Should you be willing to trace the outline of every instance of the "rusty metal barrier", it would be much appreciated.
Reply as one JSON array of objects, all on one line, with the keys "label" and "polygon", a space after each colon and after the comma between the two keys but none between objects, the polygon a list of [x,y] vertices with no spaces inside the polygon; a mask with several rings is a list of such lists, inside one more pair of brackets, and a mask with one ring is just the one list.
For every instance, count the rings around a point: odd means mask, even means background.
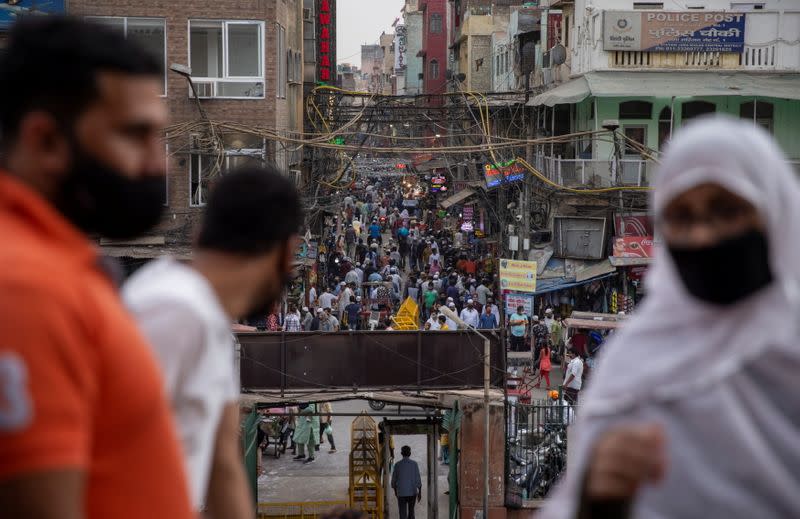
[{"label": "rusty metal barrier", "polygon": [[[412,390],[466,388],[483,388],[483,341],[472,332],[460,331],[377,331],[239,333],[241,385],[245,391],[269,390],[346,389],[358,388]],[[492,387],[502,388],[505,368],[505,352],[500,331],[481,330],[491,340]]]},{"label": "rusty metal barrier", "polygon": [[316,519],[328,512],[336,508],[343,507],[348,508],[348,500],[336,501],[330,501],[300,502],[284,502],[274,503],[262,502],[258,503],[257,515],[257,519]]}]

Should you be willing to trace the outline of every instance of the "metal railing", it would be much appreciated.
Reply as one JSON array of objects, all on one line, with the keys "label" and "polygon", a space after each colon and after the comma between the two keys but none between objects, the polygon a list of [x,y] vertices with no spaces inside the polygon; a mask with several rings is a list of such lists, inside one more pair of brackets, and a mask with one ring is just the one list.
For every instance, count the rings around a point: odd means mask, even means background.
[{"label": "metal railing", "polygon": [[559,156],[548,156],[540,155],[535,158],[535,165],[548,179],[561,185],[570,186],[584,186],[607,187],[615,185],[640,186],[649,186],[655,166],[651,160],[625,158],[620,160],[619,165],[620,171],[615,175],[615,165],[613,160],[593,159],[566,159]]},{"label": "metal railing", "polygon": [[544,499],[566,469],[567,449],[567,427],[574,421],[576,408],[562,401],[540,400],[529,404],[507,403],[506,443],[507,465],[506,504],[510,507],[521,507],[525,501]]},{"label": "metal railing", "polygon": [[347,500],[339,501],[329,501],[299,502],[284,502],[274,503],[262,502],[258,503],[257,519],[315,519],[337,508],[346,507],[350,506]]},{"label": "metal railing", "polygon": [[[534,162],[535,167],[550,180],[564,186],[584,186],[607,187],[615,185],[636,186],[643,187],[650,186],[654,178],[657,164],[652,161],[641,159],[631,159],[625,158],[620,160],[618,180],[614,179],[614,161],[599,159],[567,159],[556,156],[536,155]],[[800,177],[800,159],[791,159],[787,162]]]}]

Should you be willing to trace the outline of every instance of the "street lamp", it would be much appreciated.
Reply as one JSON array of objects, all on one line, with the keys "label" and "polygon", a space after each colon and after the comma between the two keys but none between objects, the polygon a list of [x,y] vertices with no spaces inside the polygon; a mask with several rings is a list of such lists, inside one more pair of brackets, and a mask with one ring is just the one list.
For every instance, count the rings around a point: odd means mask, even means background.
[{"label": "street lamp", "polygon": [[183,77],[187,80],[201,116],[204,120],[208,120],[207,115],[198,97],[195,85],[192,79],[192,71],[191,67],[177,63],[172,63],[169,68],[172,71]]},{"label": "street lamp", "polygon": [[490,340],[473,326],[469,325],[464,321],[454,312],[445,306],[441,306],[439,311],[462,327],[466,328],[472,331],[482,338],[484,343],[484,463],[483,467],[484,471],[483,476],[483,519],[488,519],[489,503],[489,465],[490,443],[489,435],[490,431],[490,376],[491,370],[490,357],[491,347]]}]

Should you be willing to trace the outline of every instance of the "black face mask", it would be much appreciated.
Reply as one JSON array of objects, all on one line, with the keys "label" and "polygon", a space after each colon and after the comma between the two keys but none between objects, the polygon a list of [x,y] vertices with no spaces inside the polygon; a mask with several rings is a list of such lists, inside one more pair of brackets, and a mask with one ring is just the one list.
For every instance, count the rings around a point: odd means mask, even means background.
[{"label": "black face mask", "polygon": [[87,153],[77,144],[72,144],[73,161],[68,174],[59,192],[55,204],[64,216],[85,233],[96,233],[111,239],[125,239],[135,237],[152,228],[158,223],[164,207],[165,178],[161,175],[148,175],[138,178],[129,178],[113,168],[104,164]]},{"label": "black face mask", "polygon": [[695,297],[703,301],[719,305],[728,305],[739,301],[754,293],[771,283],[773,278],[769,263],[769,252],[767,238],[761,231],[753,230],[722,241],[710,247],[698,248],[689,248],[667,247],[681,278],[688,291]]}]

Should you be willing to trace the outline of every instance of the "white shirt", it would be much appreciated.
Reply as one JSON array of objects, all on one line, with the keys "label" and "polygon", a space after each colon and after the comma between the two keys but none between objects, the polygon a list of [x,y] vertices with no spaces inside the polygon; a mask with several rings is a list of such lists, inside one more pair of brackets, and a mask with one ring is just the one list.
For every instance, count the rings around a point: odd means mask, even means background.
[{"label": "white shirt", "polygon": [[574,389],[581,390],[582,386],[582,375],[584,367],[582,359],[579,357],[575,357],[568,365],[565,374],[565,383],[571,374],[574,376],[572,381],[565,386]]},{"label": "white shirt", "polygon": [[163,258],[148,264],[133,275],[122,289],[122,296],[153,348],[160,363],[182,443],[192,502],[198,510],[204,502],[209,480],[216,436],[223,410],[226,404],[238,402],[240,381],[236,380],[234,364],[234,343],[231,331],[231,319],[225,313],[208,281],[194,269],[169,258]]},{"label": "white shirt", "polygon": [[316,288],[312,286],[309,291],[309,307],[313,307],[317,299],[317,293]]},{"label": "white shirt", "polygon": [[555,319],[553,318],[549,318],[545,317],[544,322],[545,326],[547,326],[548,330],[548,332],[552,332],[553,325],[555,324]]},{"label": "white shirt", "polygon": [[333,300],[335,300],[336,296],[327,291],[319,296],[319,307],[323,309],[328,308],[333,309],[332,304]]},{"label": "white shirt", "polygon": [[339,308],[340,312],[343,312],[346,306],[350,304],[350,297],[354,295],[353,291],[348,287],[346,287],[339,299]]},{"label": "white shirt", "polygon": [[430,324],[430,330],[434,331],[435,330],[440,330],[441,326],[438,321],[438,315],[436,319],[437,320],[430,319],[429,318],[427,322]]},{"label": "white shirt", "polygon": [[474,308],[470,309],[466,307],[461,311],[460,317],[465,322],[469,325],[478,328],[479,324],[479,312]]}]

